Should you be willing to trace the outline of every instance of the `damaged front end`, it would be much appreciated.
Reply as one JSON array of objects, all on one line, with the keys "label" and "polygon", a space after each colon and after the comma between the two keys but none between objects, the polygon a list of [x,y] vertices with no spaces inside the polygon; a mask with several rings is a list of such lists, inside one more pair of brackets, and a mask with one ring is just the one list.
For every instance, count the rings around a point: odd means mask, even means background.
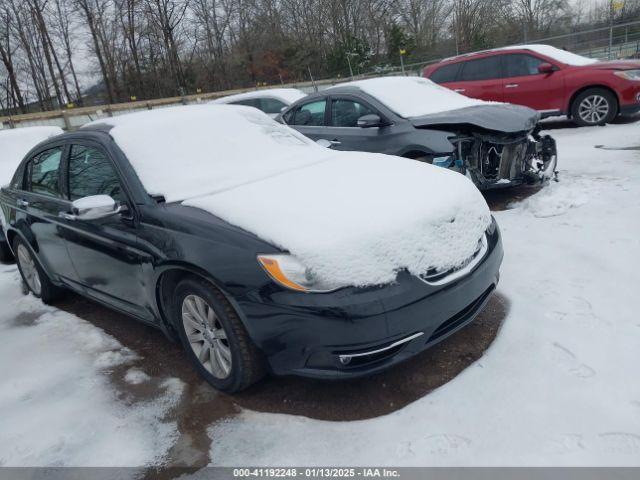
[{"label": "damaged front end", "polygon": [[454,150],[444,156],[437,155],[432,159],[435,165],[453,169],[470,177],[480,189],[502,188],[516,185],[541,183],[557,177],[557,152],[555,140],[550,135],[539,135],[539,113],[526,107],[504,104],[487,104],[410,119],[415,128],[450,132],[448,139]]},{"label": "damaged front end", "polygon": [[470,132],[464,135],[459,135],[449,139],[456,148],[451,160],[450,166],[471,178],[480,189],[488,189],[508,187],[523,184],[531,185],[541,183],[557,177],[557,152],[555,140],[549,135],[540,136],[537,128],[530,133],[518,135],[483,132]]}]

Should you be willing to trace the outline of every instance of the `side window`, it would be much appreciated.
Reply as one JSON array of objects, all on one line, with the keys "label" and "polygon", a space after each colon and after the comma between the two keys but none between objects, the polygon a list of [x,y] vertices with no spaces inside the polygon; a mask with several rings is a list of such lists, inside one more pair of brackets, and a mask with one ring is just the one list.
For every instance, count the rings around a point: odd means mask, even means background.
[{"label": "side window", "polygon": [[282,116],[284,122],[289,125],[292,124],[295,111],[296,110],[290,110],[284,114],[283,117]]},{"label": "side window", "polygon": [[79,145],[72,145],[69,160],[69,173],[68,177],[69,187],[69,196],[72,201],[85,197],[95,195],[109,195],[117,202],[123,202],[125,197],[122,191],[120,183],[114,167],[111,162],[102,151],[97,148]]},{"label": "side window", "polygon": [[235,101],[228,103],[231,105],[238,105],[249,106],[254,107],[260,109],[260,99],[253,98],[255,99],[248,99]]},{"label": "side window", "polygon": [[469,60],[463,63],[461,78],[462,81],[475,81],[501,78],[500,65],[500,58],[497,54],[493,56],[475,60]]},{"label": "side window", "polygon": [[504,77],[511,77],[533,75],[539,74],[538,67],[540,64],[545,63],[544,61],[531,55],[523,54],[511,54],[502,56],[503,62]]},{"label": "side window", "polygon": [[439,84],[443,83],[452,82],[456,81],[462,63],[454,63],[439,68],[432,73],[429,79],[434,82]]},{"label": "side window", "polygon": [[61,197],[61,193],[59,187],[59,170],[62,154],[62,147],[57,147],[40,153],[29,162],[27,169],[28,178],[27,185],[27,189],[32,192],[55,197]]},{"label": "side window", "polygon": [[293,121],[291,124],[295,125],[314,126],[324,126],[324,119],[326,104],[326,99],[323,100],[312,102],[301,106],[296,109],[293,117]]},{"label": "side window", "polygon": [[364,115],[373,114],[377,114],[373,110],[358,102],[346,99],[338,99],[332,101],[331,118],[331,125],[338,127],[357,127],[357,120]]},{"label": "side window", "polygon": [[261,98],[261,109],[264,113],[271,114],[279,114],[287,105],[283,102],[277,99],[273,98]]}]

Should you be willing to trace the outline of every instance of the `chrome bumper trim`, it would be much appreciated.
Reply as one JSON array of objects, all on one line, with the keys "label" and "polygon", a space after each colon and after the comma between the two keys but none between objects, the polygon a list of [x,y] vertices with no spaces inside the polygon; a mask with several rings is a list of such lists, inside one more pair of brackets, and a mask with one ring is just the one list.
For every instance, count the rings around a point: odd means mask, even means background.
[{"label": "chrome bumper trim", "polygon": [[385,347],[377,349],[359,353],[339,355],[339,359],[342,364],[347,365],[351,360],[353,358],[368,356],[380,353],[394,348],[410,341],[423,335],[424,335],[424,332],[418,332],[414,334],[399,340]]}]

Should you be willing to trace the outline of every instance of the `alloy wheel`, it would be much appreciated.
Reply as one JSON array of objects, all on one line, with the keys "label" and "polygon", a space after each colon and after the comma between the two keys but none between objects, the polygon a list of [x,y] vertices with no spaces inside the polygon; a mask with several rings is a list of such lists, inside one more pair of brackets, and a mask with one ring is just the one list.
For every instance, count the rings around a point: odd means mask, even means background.
[{"label": "alloy wheel", "polygon": [[18,262],[20,265],[20,270],[29,289],[36,295],[40,295],[42,292],[42,283],[40,280],[40,273],[38,273],[38,267],[36,267],[36,263],[27,249],[28,248],[21,244],[18,247]]},{"label": "alloy wheel", "polygon": [[19,244],[17,248],[17,260],[18,262],[25,281],[32,292],[38,296],[41,294],[42,286],[40,276],[36,265],[30,253],[24,245]]},{"label": "alloy wheel", "polygon": [[594,94],[583,99],[578,108],[578,113],[581,119],[586,123],[595,124],[602,122],[606,118],[609,113],[610,107],[608,100],[604,97],[600,95]]},{"label": "alloy wheel", "polygon": [[198,359],[205,369],[218,379],[223,379],[229,376],[232,366],[232,356],[226,332],[219,318],[209,304],[202,297],[195,295],[187,295],[182,302],[182,321],[187,338],[191,348]]}]

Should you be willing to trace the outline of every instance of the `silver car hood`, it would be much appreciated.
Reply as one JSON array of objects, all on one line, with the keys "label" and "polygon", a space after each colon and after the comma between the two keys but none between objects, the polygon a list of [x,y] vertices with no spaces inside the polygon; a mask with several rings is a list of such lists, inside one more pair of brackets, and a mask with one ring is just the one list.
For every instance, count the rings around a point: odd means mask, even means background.
[{"label": "silver car hood", "polygon": [[470,125],[493,131],[508,133],[524,132],[532,130],[538,122],[540,117],[538,112],[527,107],[517,105],[498,103],[493,104],[489,103],[485,105],[479,105],[407,119],[417,128],[424,127],[445,125]]}]

